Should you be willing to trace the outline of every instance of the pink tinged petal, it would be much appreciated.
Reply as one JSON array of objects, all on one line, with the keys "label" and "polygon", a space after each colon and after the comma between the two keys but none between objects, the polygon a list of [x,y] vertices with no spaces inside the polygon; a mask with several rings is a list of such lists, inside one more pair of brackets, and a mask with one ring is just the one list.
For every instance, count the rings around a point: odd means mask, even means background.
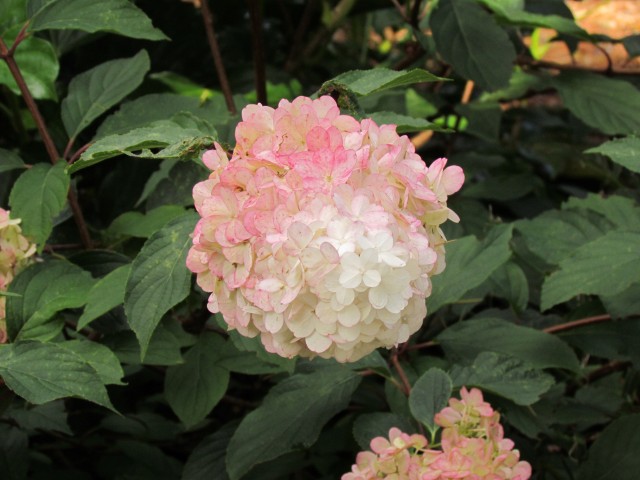
[{"label": "pink tinged petal", "polygon": [[339,254],[335,247],[327,242],[325,242],[320,245],[320,250],[322,254],[327,261],[332,264],[337,264],[340,260]]},{"label": "pink tinged petal", "polygon": [[450,195],[458,191],[462,186],[464,182],[465,178],[464,172],[461,167],[457,166],[450,166],[445,169],[443,173],[441,181],[446,193]]},{"label": "pink tinged petal", "polygon": [[316,331],[310,336],[305,339],[305,342],[307,346],[312,352],[319,353],[325,352],[331,346],[333,342],[327,336],[323,335]]},{"label": "pink tinged petal", "polygon": [[308,150],[313,151],[318,151],[322,149],[330,148],[331,143],[329,133],[323,128],[319,126],[315,126],[306,134],[306,139]]},{"label": "pink tinged petal", "polygon": [[354,326],[359,322],[360,318],[360,312],[357,306],[352,304],[339,311],[337,315],[339,323],[347,327],[351,327]]},{"label": "pink tinged petal", "polygon": [[371,450],[376,453],[380,454],[386,452],[386,450],[390,448],[390,444],[388,440],[383,437],[377,437],[372,439],[370,443]]}]

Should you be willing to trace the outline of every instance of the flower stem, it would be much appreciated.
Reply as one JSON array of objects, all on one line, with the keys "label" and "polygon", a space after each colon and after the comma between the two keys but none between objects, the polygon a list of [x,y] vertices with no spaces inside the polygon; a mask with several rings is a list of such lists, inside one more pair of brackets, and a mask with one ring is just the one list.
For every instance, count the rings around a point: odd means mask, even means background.
[{"label": "flower stem", "polygon": [[[8,48],[2,37],[0,35],[0,56],[6,63],[37,126],[52,164],[56,164],[61,158],[35,101],[26,83],[18,65],[14,57],[14,53],[20,42],[26,38],[26,34],[27,22],[20,31],[12,47]],[[92,249],[92,241],[81,209],[74,191],[70,189],[68,192],[68,199],[83,245],[88,249]]]}]

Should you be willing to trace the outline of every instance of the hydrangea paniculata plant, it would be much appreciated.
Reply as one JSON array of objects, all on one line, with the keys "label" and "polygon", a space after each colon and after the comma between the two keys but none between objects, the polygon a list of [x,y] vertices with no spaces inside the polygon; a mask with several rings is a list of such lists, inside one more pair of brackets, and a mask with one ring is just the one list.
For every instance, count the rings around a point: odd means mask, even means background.
[{"label": "hydrangea paniculata plant", "polygon": [[231,160],[219,145],[204,154],[203,161],[212,171],[208,179],[193,187],[195,206],[201,217],[195,229],[187,263],[202,288],[210,293],[208,309],[221,314],[229,326],[250,337],[259,335],[267,350],[289,358],[296,355],[330,357],[342,362],[357,360],[380,346],[389,347],[406,341],[421,325],[426,313],[425,299],[431,292],[430,277],[444,270],[444,237],[439,225],[448,219],[459,220],[446,204],[447,196],[459,190],[465,178],[460,167],[446,167],[446,159],[438,159],[427,168],[407,137],[397,135],[395,125],[378,125],[370,119],[360,121],[341,113],[334,99],[324,96],[314,100],[305,97],[281,101],[277,109],[260,105],[246,106],[236,130],[236,145]]},{"label": "hydrangea paniculata plant", "polygon": [[429,445],[425,437],[417,434],[409,435],[391,427],[388,440],[379,436],[370,442],[371,451],[359,452],[351,472],[343,475],[342,480],[481,480],[528,480],[532,473],[530,464],[519,459],[519,451],[513,449],[515,443],[505,438],[499,415],[489,404],[483,401],[482,391],[474,388],[469,391],[463,387],[461,391],[461,400],[450,398],[448,406],[435,416],[435,422],[443,428],[440,445]]},{"label": "hydrangea paniculata plant", "polygon": [[[31,262],[36,251],[36,246],[23,236],[19,224],[21,219],[10,219],[9,211],[0,208],[0,291],[6,291],[10,283],[19,271]],[[0,343],[6,342],[6,314],[5,310],[6,298],[0,295]]]}]

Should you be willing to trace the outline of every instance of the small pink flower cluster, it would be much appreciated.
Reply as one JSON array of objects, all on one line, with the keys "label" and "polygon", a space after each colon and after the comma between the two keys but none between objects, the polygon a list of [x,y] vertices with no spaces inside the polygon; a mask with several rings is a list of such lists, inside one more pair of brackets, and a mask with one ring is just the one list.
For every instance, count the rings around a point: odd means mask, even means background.
[{"label": "small pink flower cluster", "polygon": [[333,98],[325,96],[315,100],[300,96],[292,102],[283,99],[276,109],[260,105],[246,106],[236,130],[236,146],[231,160],[219,145],[204,154],[203,161],[213,172],[193,189],[195,207],[201,216],[193,235],[193,243],[186,265],[197,274],[198,284],[210,294],[208,307],[211,312],[221,312],[228,326],[249,337],[259,335],[267,350],[286,357],[317,355],[342,361],[355,361],[380,346],[390,347],[405,340],[420,327],[426,314],[425,299],[431,292],[430,276],[444,269],[444,236],[438,226],[448,219],[457,221],[457,217],[446,205],[447,196],[459,190],[465,178],[460,167],[446,167],[446,159],[437,159],[428,169],[406,136],[398,136],[394,125],[379,126],[369,119],[360,121],[341,113]]},{"label": "small pink flower cluster", "polygon": [[[18,272],[32,261],[32,257],[36,250],[36,246],[24,237],[21,233],[21,228],[19,227],[20,219],[10,219],[9,212],[0,207],[0,291],[6,291],[10,283]],[[6,342],[6,323],[5,319],[6,315],[5,308],[6,300],[4,296],[0,296],[0,343]]]},{"label": "small pink flower cluster", "polygon": [[435,416],[435,422],[443,428],[440,448],[429,448],[427,439],[420,434],[409,435],[396,428],[390,429],[389,440],[379,436],[371,441],[371,451],[359,452],[351,472],[343,475],[341,480],[376,480],[380,479],[395,480],[528,480],[532,473],[530,464],[519,460],[519,451],[513,449],[514,443],[504,437],[503,429],[499,422],[500,417],[483,398],[481,391],[475,388],[470,391],[463,387],[461,391],[462,401],[454,398],[449,400],[449,406]]}]

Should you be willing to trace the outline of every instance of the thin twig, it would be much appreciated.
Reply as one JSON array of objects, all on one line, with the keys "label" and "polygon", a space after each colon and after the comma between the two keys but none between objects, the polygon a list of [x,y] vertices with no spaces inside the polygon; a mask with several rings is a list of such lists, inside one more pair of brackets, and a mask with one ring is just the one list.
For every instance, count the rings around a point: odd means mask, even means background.
[{"label": "thin twig", "polygon": [[402,19],[408,23],[409,23],[409,19],[407,18],[406,13],[404,9],[400,3],[396,0],[390,0],[391,2],[402,18]]},{"label": "thin twig", "polygon": [[76,151],[71,157],[68,162],[70,165],[76,162],[80,157],[91,145],[91,143],[88,143],[83,146]]},{"label": "thin twig", "polygon": [[262,18],[262,0],[247,0],[251,24],[251,31],[253,52],[255,88],[258,102],[264,105],[268,104],[266,85],[266,73]]},{"label": "thin twig", "polygon": [[213,16],[207,0],[201,2],[200,8],[210,48],[220,85],[226,102],[227,108],[232,114],[236,114],[237,111],[223,61],[213,25]]},{"label": "thin twig", "polygon": [[556,325],[543,329],[544,332],[549,333],[555,333],[583,326],[612,320],[611,315],[607,314],[592,316],[558,325]]},{"label": "thin twig", "polygon": [[407,351],[424,349],[433,347],[439,345],[434,341],[428,341],[426,342],[418,343],[411,345],[407,345],[405,349]]},{"label": "thin twig", "polygon": [[398,358],[398,354],[397,350],[393,350],[395,351],[391,355],[391,360],[401,380],[403,387],[403,391],[407,397],[409,396],[411,389],[411,385],[405,372],[400,363]]},{"label": "thin twig", "polygon": [[[54,142],[50,135],[45,122],[16,62],[13,54],[16,48],[16,43],[19,43],[24,38],[26,30],[26,25],[21,29],[22,35],[17,36],[16,41],[9,50],[2,37],[0,37],[0,56],[6,63],[9,69],[36,124],[43,141],[51,162],[54,165],[61,159]],[[83,245],[88,249],[92,249],[92,241],[81,209],[74,191],[71,188],[68,193],[68,199]]]}]

